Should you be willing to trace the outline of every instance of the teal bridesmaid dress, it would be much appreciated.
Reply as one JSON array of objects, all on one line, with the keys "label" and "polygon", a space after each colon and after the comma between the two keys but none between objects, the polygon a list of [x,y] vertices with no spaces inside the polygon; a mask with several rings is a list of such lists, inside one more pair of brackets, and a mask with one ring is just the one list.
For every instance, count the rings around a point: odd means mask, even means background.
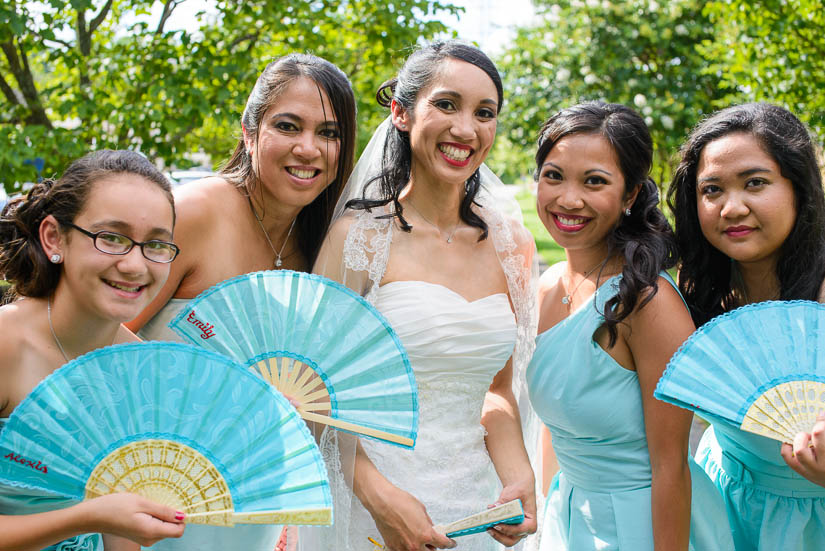
[{"label": "teal bridesmaid dress", "polygon": [[[9,486],[0,483],[0,515],[11,515],[34,514],[62,508],[72,505],[71,501],[43,492]],[[42,551],[103,551],[102,539],[99,534],[87,534],[74,537],[46,548]],[[0,418],[0,432],[8,419]]]},{"label": "teal bridesmaid dress", "polygon": [[825,549],[825,489],[799,476],[785,464],[780,454],[781,444],[777,441],[743,431],[720,422],[707,430],[703,436],[696,454],[697,462],[702,465],[723,496],[727,509],[736,551],[811,551]]},{"label": "teal bridesmaid dress", "polygon": [[[651,471],[644,422],[641,392],[636,372],[623,368],[593,340],[593,334],[603,323],[604,302],[616,294],[620,275],[605,282],[590,299],[564,320],[538,336],[536,350],[526,373],[531,402],[537,413],[550,430],[560,470],[549,490],[542,527],[540,550],[601,551],[654,551],[651,506]],[[699,466],[689,459],[692,485],[690,550],[699,551],[725,551],[733,548],[724,505],[718,492]],[[663,272],[662,277],[675,287],[669,276]]]}]

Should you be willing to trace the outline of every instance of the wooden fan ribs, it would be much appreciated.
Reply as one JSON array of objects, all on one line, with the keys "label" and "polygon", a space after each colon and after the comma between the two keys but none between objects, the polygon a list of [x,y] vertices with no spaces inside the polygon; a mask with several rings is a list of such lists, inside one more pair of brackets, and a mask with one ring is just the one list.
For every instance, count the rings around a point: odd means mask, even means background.
[{"label": "wooden fan ribs", "polygon": [[792,442],[797,432],[809,432],[815,423],[818,414],[825,411],[825,383],[807,380],[797,380],[778,384],[767,390],[752,403],[742,421],[741,429],[784,442]]},{"label": "wooden fan ribs", "polygon": [[149,439],[126,444],[116,449],[99,462],[90,475],[86,485],[86,499],[115,492],[126,491],[136,493],[154,501],[171,506],[188,514],[199,513],[192,521],[220,525],[232,525],[231,513],[233,508],[231,495],[225,480],[207,458],[189,446],[169,440]]},{"label": "wooden fan ribs", "polygon": [[308,421],[320,423],[344,430],[393,442],[410,447],[414,446],[414,440],[410,438],[335,418],[331,416],[332,405],[329,391],[323,379],[312,366],[294,358],[283,356],[273,356],[258,362],[254,367],[268,383],[299,404],[297,409],[302,418]]}]

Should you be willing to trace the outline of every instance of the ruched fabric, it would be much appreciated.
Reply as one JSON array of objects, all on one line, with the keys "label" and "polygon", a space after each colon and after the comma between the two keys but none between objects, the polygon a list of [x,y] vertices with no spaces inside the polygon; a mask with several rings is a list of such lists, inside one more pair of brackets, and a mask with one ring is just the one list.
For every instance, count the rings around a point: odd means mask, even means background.
[{"label": "ruched fabric", "polygon": [[825,549],[825,488],[812,483],[798,475],[785,464],[781,457],[779,442],[719,423],[707,429],[700,442],[696,458],[724,498],[736,551],[811,551]]}]

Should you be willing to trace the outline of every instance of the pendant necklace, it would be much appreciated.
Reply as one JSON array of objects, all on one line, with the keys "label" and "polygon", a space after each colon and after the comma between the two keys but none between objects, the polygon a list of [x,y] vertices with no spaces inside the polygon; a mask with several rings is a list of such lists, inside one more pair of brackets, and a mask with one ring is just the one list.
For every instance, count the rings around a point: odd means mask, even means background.
[{"label": "pendant necklace", "polygon": [[[65,351],[65,350],[56,334],[55,330],[53,326],[51,311],[51,296],[47,300],[47,315],[49,326],[53,339],[64,358],[67,363],[70,361]],[[114,345],[117,338],[117,331],[115,337],[112,342],[112,345]]]},{"label": "pendant necklace", "polygon": [[252,204],[251,199],[247,196],[253,215],[261,229],[270,248],[275,256],[274,265],[275,268],[280,268],[283,264],[281,256],[297,220],[297,215],[293,220],[291,224],[286,237],[279,251],[276,251],[268,234],[262,223],[262,218],[259,218]]},{"label": "pendant necklace", "polygon": [[562,297],[561,302],[569,307],[572,297],[577,291],[580,286],[592,273],[606,262],[608,258],[605,258],[590,270],[585,273],[584,276],[574,288],[572,291],[566,294]]},{"label": "pendant necklace", "polygon": [[[440,227],[432,222],[419,211],[412,202],[410,199],[408,202],[413,208],[420,217],[426,222],[435,228],[439,233],[440,236],[443,232],[443,231]],[[459,221],[448,236],[446,240],[448,244],[452,243],[452,239],[460,225],[460,221]]]}]

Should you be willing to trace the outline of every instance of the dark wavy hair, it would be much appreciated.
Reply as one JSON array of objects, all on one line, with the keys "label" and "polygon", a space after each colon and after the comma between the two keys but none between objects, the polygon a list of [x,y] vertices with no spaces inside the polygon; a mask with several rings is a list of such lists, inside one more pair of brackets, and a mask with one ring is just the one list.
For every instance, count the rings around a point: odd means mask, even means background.
[{"label": "dark wavy hair", "polygon": [[[309,78],[317,85],[320,99],[322,89],[329,100],[340,130],[340,146],[335,179],[308,205],[302,208],[296,219],[296,228],[298,247],[311,266],[314,262],[332,218],[333,212],[341,192],[352,171],[356,138],[356,107],[353,90],[347,77],[337,66],[322,58],[308,54],[289,54],[268,64],[259,77],[247,101],[241,120],[243,128],[257,142],[262,119],[269,108],[276,103],[280,96],[293,81],[301,77]],[[220,170],[221,176],[250,196],[261,182],[253,168],[252,158],[247,151],[243,136],[241,136],[231,157]]]},{"label": "dark wavy hair", "polygon": [[[410,55],[396,77],[385,82],[377,89],[376,100],[381,106],[389,107],[393,99],[412,114],[419,93],[430,85],[437,75],[442,61],[451,58],[469,63],[481,69],[489,76],[496,88],[498,97],[497,112],[500,112],[503,102],[503,88],[500,76],[493,62],[479,48],[456,41],[433,42],[421,47]],[[384,146],[380,174],[367,183],[363,198],[348,201],[346,208],[369,210],[393,202],[394,212],[385,216],[397,218],[403,230],[408,232],[412,229],[403,216],[403,209],[399,201],[400,194],[409,181],[411,176],[412,154],[408,133],[391,125]],[[483,230],[479,240],[486,239],[488,232],[487,224],[471,209],[480,186],[480,175],[477,169],[465,183],[465,195],[459,207],[459,214],[462,221],[471,226]],[[379,184],[381,199],[367,199],[366,188],[375,183]]]},{"label": "dark wavy hair", "polygon": [[658,188],[649,174],[652,162],[653,146],[649,131],[643,119],[633,110],[623,105],[600,102],[587,102],[562,110],[551,117],[543,124],[539,137],[534,178],[538,180],[542,164],[553,147],[565,137],[576,134],[591,134],[603,136],[615,151],[625,182],[625,198],[638,188],[638,193],[632,206],[630,215],[622,215],[617,225],[607,237],[608,257],[621,256],[624,262],[618,293],[606,302],[603,314],[609,335],[609,347],[614,345],[618,335],[617,326],[637,308],[642,308],[658,291],[658,279],[660,272],[675,266],[678,257],[675,238],[666,218],[658,207]]},{"label": "dark wavy hair", "polygon": [[790,112],[780,107],[765,103],[751,103],[726,108],[711,115],[696,126],[681,149],[681,160],[668,191],[668,203],[674,214],[676,236],[682,258],[679,273],[679,284],[697,326],[737,306],[732,281],[732,260],[709,243],[702,233],[697,213],[697,172],[703,149],[712,141],[734,133],[750,133],[780,167],[781,174],[793,184],[797,216],[790,234],[782,245],[776,271],[782,300],[802,299],[816,300],[819,288],[825,276],[825,196],[814,143],[807,128]]},{"label": "dark wavy hair", "polygon": [[72,223],[83,210],[93,186],[99,180],[119,174],[135,174],[158,186],[166,195],[173,210],[173,226],[174,222],[174,202],[168,181],[149,160],[139,153],[125,150],[101,150],[89,154],[71,163],[58,180],[46,179],[35,185],[26,195],[13,199],[4,207],[0,216],[0,272],[11,284],[8,299],[19,295],[35,298],[49,297],[56,289],[62,273],[61,265],[50,262],[43,249],[39,236],[40,226],[45,217],[51,214],[61,224]]}]

